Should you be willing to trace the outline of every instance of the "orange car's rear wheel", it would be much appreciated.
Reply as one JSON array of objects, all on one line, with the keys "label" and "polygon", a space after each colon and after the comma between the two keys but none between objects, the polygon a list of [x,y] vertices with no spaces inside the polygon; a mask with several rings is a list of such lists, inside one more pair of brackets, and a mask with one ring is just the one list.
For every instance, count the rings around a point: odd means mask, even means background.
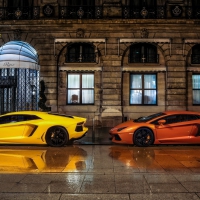
[{"label": "orange car's rear wheel", "polygon": [[65,145],[68,141],[68,134],[66,130],[63,127],[57,126],[53,127],[51,127],[47,132],[46,137],[45,137],[47,145],[54,147],[60,147]]},{"label": "orange car's rear wheel", "polygon": [[154,135],[150,129],[146,128],[139,128],[134,134],[134,144],[137,146],[142,147],[146,147],[153,144],[154,140]]}]

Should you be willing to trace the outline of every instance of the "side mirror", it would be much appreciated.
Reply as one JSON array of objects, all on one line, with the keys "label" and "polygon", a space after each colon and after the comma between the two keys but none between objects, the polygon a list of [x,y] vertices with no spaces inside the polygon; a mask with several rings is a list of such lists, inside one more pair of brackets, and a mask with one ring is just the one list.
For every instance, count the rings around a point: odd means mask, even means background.
[{"label": "side mirror", "polygon": [[164,120],[159,120],[158,123],[160,125],[162,125],[166,123],[166,120],[162,119]]}]

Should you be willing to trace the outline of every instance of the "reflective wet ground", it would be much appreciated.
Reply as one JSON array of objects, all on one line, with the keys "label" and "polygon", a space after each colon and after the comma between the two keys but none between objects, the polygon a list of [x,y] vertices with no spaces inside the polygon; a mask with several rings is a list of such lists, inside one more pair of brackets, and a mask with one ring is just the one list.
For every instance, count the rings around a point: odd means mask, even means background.
[{"label": "reflective wet ground", "polygon": [[96,135],[95,141],[95,145],[91,142],[81,141],[77,142],[73,145],[59,148],[46,147],[42,146],[0,146],[0,199],[3,200],[47,200],[114,200],[186,200],[195,200],[200,199],[200,145],[174,145],[154,146],[146,148],[141,148],[128,145],[120,145],[110,144],[106,140],[104,145],[100,140],[103,141],[101,137]]}]

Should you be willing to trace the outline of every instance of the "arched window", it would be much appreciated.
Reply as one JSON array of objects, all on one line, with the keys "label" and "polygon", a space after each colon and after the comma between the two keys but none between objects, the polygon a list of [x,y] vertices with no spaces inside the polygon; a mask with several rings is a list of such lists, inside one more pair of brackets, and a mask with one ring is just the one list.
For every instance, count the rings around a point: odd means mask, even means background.
[{"label": "arched window", "polygon": [[66,57],[66,62],[96,62],[96,60],[95,49],[93,45],[84,43],[75,43],[69,46],[68,45]]},{"label": "arched window", "polygon": [[135,44],[130,47],[129,62],[132,63],[158,63],[158,58],[157,49],[154,45],[143,43],[137,43],[139,44]]},{"label": "arched window", "polygon": [[200,44],[196,44],[198,45],[193,46],[192,50],[191,61],[192,64],[200,64]]}]

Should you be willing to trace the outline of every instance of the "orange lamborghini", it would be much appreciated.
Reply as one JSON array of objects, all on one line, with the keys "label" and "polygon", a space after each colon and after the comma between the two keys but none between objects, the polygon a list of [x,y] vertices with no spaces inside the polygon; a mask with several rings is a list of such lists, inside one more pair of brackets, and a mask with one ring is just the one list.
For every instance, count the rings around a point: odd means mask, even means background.
[{"label": "orange lamborghini", "polygon": [[129,144],[133,144],[137,146],[144,146],[144,147],[155,144],[200,144],[200,113],[196,112],[186,111],[165,111],[148,116],[139,118],[134,120],[130,120],[122,123],[116,126],[109,131],[109,133],[111,136],[112,142],[117,143]]}]

